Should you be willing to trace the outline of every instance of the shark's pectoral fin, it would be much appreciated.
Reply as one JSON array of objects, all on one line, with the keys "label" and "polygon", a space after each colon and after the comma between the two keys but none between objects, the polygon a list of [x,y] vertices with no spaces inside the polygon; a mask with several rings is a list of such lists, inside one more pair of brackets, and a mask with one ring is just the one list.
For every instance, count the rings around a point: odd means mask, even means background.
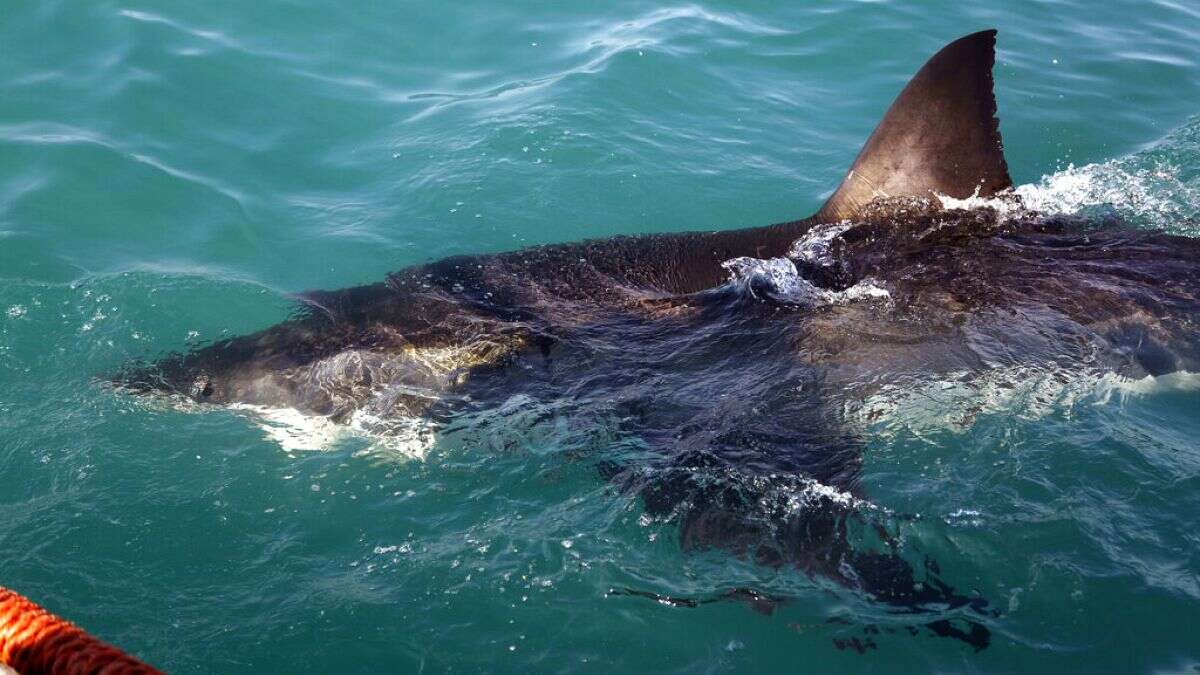
[{"label": "shark's pectoral fin", "polygon": [[934,55],[908,83],[867,141],[843,182],[815,217],[818,222],[834,222],[855,217],[872,200],[882,197],[928,197],[934,193],[960,198],[991,195],[1011,186],[996,114],[992,72],[996,33],[995,29],[972,34],[952,42]]},{"label": "shark's pectoral fin", "polygon": [[[905,615],[929,614],[933,633],[958,638],[979,649],[987,645],[988,629],[968,616],[991,617],[985,600],[962,594],[942,581],[936,564],[927,561],[923,575],[903,554],[898,539],[888,530],[884,513],[860,497],[856,486],[861,465],[861,441],[850,431],[841,427],[816,386],[797,394],[794,389],[763,398],[739,416],[726,407],[706,413],[692,409],[672,412],[668,402],[629,409],[627,418],[649,450],[637,463],[601,462],[601,473],[625,492],[639,495],[648,516],[678,523],[679,546],[686,551],[717,549],[730,552],[752,563],[773,567],[791,566],[859,592]],[[672,606],[695,607],[716,600],[749,600],[758,611],[770,611],[781,599],[750,592],[736,592],[707,599],[683,598],[627,589],[619,594],[647,597]]]}]

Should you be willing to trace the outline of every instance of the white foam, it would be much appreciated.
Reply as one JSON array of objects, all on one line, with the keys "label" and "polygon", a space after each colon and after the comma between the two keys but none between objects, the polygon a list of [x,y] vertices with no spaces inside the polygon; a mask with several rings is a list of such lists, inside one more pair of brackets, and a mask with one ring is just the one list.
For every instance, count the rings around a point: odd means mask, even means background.
[{"label": "white foam", "polygon": [[1070,165],[1064,170],[1044,176],[1037,182],[1022,185],[989,198],[975,196],[959,199],[939,194],[938,198],[946,210],[995,209],[1002,219],[1025,217],[1033,213],[1045,215],[1074,215],[1110,211],[1136,224],[1162,229],[1178,234],[1200,236],[1200,227],[1193,221],[1200,217],[1200,183],[1188,177],[1180,167],[1168,161],[1155,160],[1147,164],[1145,159],[1134,156],[1081,166]]},{"label": "white foam", "polygon": [[865,279],[841,292],[826,292],[831,299],[831,304],[846,304],[859,301],[874,300],[890,300],[890,292],[885,288],[879,285],[873,279]]},{"label": "white foam", "polygon": [[[436,443],[437,425],[423,418],[415,416],[381,417],[365,410],[356,410],[345,423],[338,423],[326,416],[310,414],[290,407],[273,407],[241,403],[233,403],[221,407],[246,417],[263,431],[266,439],[275,442],[284,452],[325,451],[349,439],[366,439],[371,442],[364,453],[382,453],[395,458],[422,460]],[[209,412],[219,408],[196,402],[189,397],[179,394],[152,396],[138,396],[134,399],[142,406],[156,410],[171,410],[191,414]]]},{"label": "white foam", "polygon": [[263,430],[266,438],[275,442],[286,452],[326,450],[340,442],[352,438],[367,438],[372,442],[369,451],[378,451],[408,459],[424,459],[436,440],[436,424],[418,417],[381,418],[362,410],[355,411],[346,423],[338,423],[325,416],[307,414],[293,408],[277,408],[238,403],[227,407],[245,414]]},{"label": "white foam", "polygon": [[1092,215],[1109,211],[1136,225],[1147,226],[1178,234],[1200,236],[1200,225],[1193,221],[1200,219],[1200,180],[1189,176],[1181,167],[1168,161],[1135,156],[1079,166],[1069,165],[1066,169],[1044,176],[1038,182],[1021,185],[986,198],[976,195],[963,199],[937,194],[938,199],[946,210],[994,209],[1003,220],[1040,215]]},{"label": "white foam", "polygon": [[328,447],[343,437],[344,431],[341,426],[330,422],[327,418],[307,415],[293,408],[270,408],[239,403],[230,405],[228,409],[247,413],[264,432],[266,437],[280,445],[285,451],[318,450]]},{"label": "white foam", "polygon": [[761,495],[760,504],[767,508],[780,505],[788,512],[797,512],[830,502],[854,509],[867,510],[883,510],[872,502],[856,497],[852,494],[806,476],[787,474],[745,475],[735,476],[740,477],[747,482],[755,493]]},{"label": "white foam", "polygon": [[1029,208],[1018,196],[1015,190],[1005,190],[991,197],[980,197],[978,187],[973,195],[963,199],[959,199],[935,192],[934,194],[945,210],[972,210],[984,208],[995,210],[1001,219],[1007,219],[1028,215]]},{"label": "white foam", "polygon": [[1048,214],[1074,214],[1101,207],[1111,208],[1123,216],[1157,227],[1183,234],[1199,234],[1196,225],[1183,222],[1200,216],[1200,188],[1184,178],[1180,167],[1165,161],[1154,161],[1150,166],[1138,166],[1134,157],[1076,167],[1072,164],[1065,170],[1043,177],[1039,182],[1020,186],[1013,191],[1029,209]]},{"label": "white foam", "polygon": [[1140,397],[1172,392],[1193,392],[1200,391],[1200,373],[1193,373],[1189,371],[1179,371],[1172,373],[1155,376],[1149,375],[1139,379],[1126,378],[1110,373],[1104,380],[1096,392],[1099,403],[1107,403],[1116,398]]},{"label": "white foam", "polygon": [[829,501],[855,509],[873,509],[878,508],[872,503],[855,497],[851,494],[815,480],[806,478],[802,480],[801,487],[793,492],[789,497],[789,507],[794,511],[811,505],[815,502],[823,501]]}]

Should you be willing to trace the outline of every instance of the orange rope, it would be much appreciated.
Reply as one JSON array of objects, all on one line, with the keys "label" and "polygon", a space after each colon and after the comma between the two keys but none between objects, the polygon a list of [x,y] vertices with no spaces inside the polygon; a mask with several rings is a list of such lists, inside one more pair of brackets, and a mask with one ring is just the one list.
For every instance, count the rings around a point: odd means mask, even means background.
[{"label": "orange rope", "polygon": [[0,586],[0,664],[8,665],[22,675],[161,675],[160,671],[89,635],[77,626],[57,617],[20,595]]}]

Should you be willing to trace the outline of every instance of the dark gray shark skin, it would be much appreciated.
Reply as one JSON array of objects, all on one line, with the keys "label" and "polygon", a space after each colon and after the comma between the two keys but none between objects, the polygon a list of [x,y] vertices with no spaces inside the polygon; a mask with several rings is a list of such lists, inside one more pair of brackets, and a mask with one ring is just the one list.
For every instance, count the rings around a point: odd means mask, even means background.
[{"label": "dark gray shark skin", "polygon": [[[940,197],[1003,196],[1010,186],[992,95],[995,31],[961,37],[933,56],[902,92],[829,202],[811,218],[754,229],[640,236],[545,246],[496,255],[463,256],[404,269],[378,284],[304,295],[305,310],[285,323],[147,365],[133,363],[111,379],[137,393],[182,395],[201,403],[289,407],[341,421],[364,409],[382,418],[426,417],[450,425],[464,411],[492,409],[515,395],[563,402],[582,417],[608,414],[643,451],[599,459],[600,472],[617,486],[641,497],[649,514],[678,518],[683,548],[719,547],[767,565],[792,565],[864,593],[900,612],[936,613],[928,628],[983,649],[989,640],[987,601],[960,593],[942,581],[934,563],[918,574],[861,501],[861,440],[842,417],[845,406],[890,386],[915,386],[952,373],[980,375],[1018,365],[1141,376],[1200,369],[1200,241],[1103,222],[1037,216],[1004,217],[995,209],[945,210]],[[740,258],[790,260],[805,296],[790,295],[759,273],[732,280],[726,262]],[[889,298],[851,300],[843,292],[869,283],[887,290]],[[815,255],[792,251],[796,241],[817,246]],[[732,597],[767,601],[751,591],[733,591]]]}]

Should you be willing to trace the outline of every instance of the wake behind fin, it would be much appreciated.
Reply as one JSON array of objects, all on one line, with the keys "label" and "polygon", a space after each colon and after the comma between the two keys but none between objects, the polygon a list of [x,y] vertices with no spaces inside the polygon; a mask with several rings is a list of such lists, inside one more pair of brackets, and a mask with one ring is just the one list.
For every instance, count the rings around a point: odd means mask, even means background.
[{"label": "wake behind fin", "polygon": [[818,222],[833,222],[854,218],[872,199],[892,197],[928,197],[935,193],[962,199],[976,194],[985,198],[1011,186],[996,114],[992,72],[996,34],[995,29],[972,34],[952,42],[930,58],[904,88],[867,141],[845,179],[814,218]]}]

